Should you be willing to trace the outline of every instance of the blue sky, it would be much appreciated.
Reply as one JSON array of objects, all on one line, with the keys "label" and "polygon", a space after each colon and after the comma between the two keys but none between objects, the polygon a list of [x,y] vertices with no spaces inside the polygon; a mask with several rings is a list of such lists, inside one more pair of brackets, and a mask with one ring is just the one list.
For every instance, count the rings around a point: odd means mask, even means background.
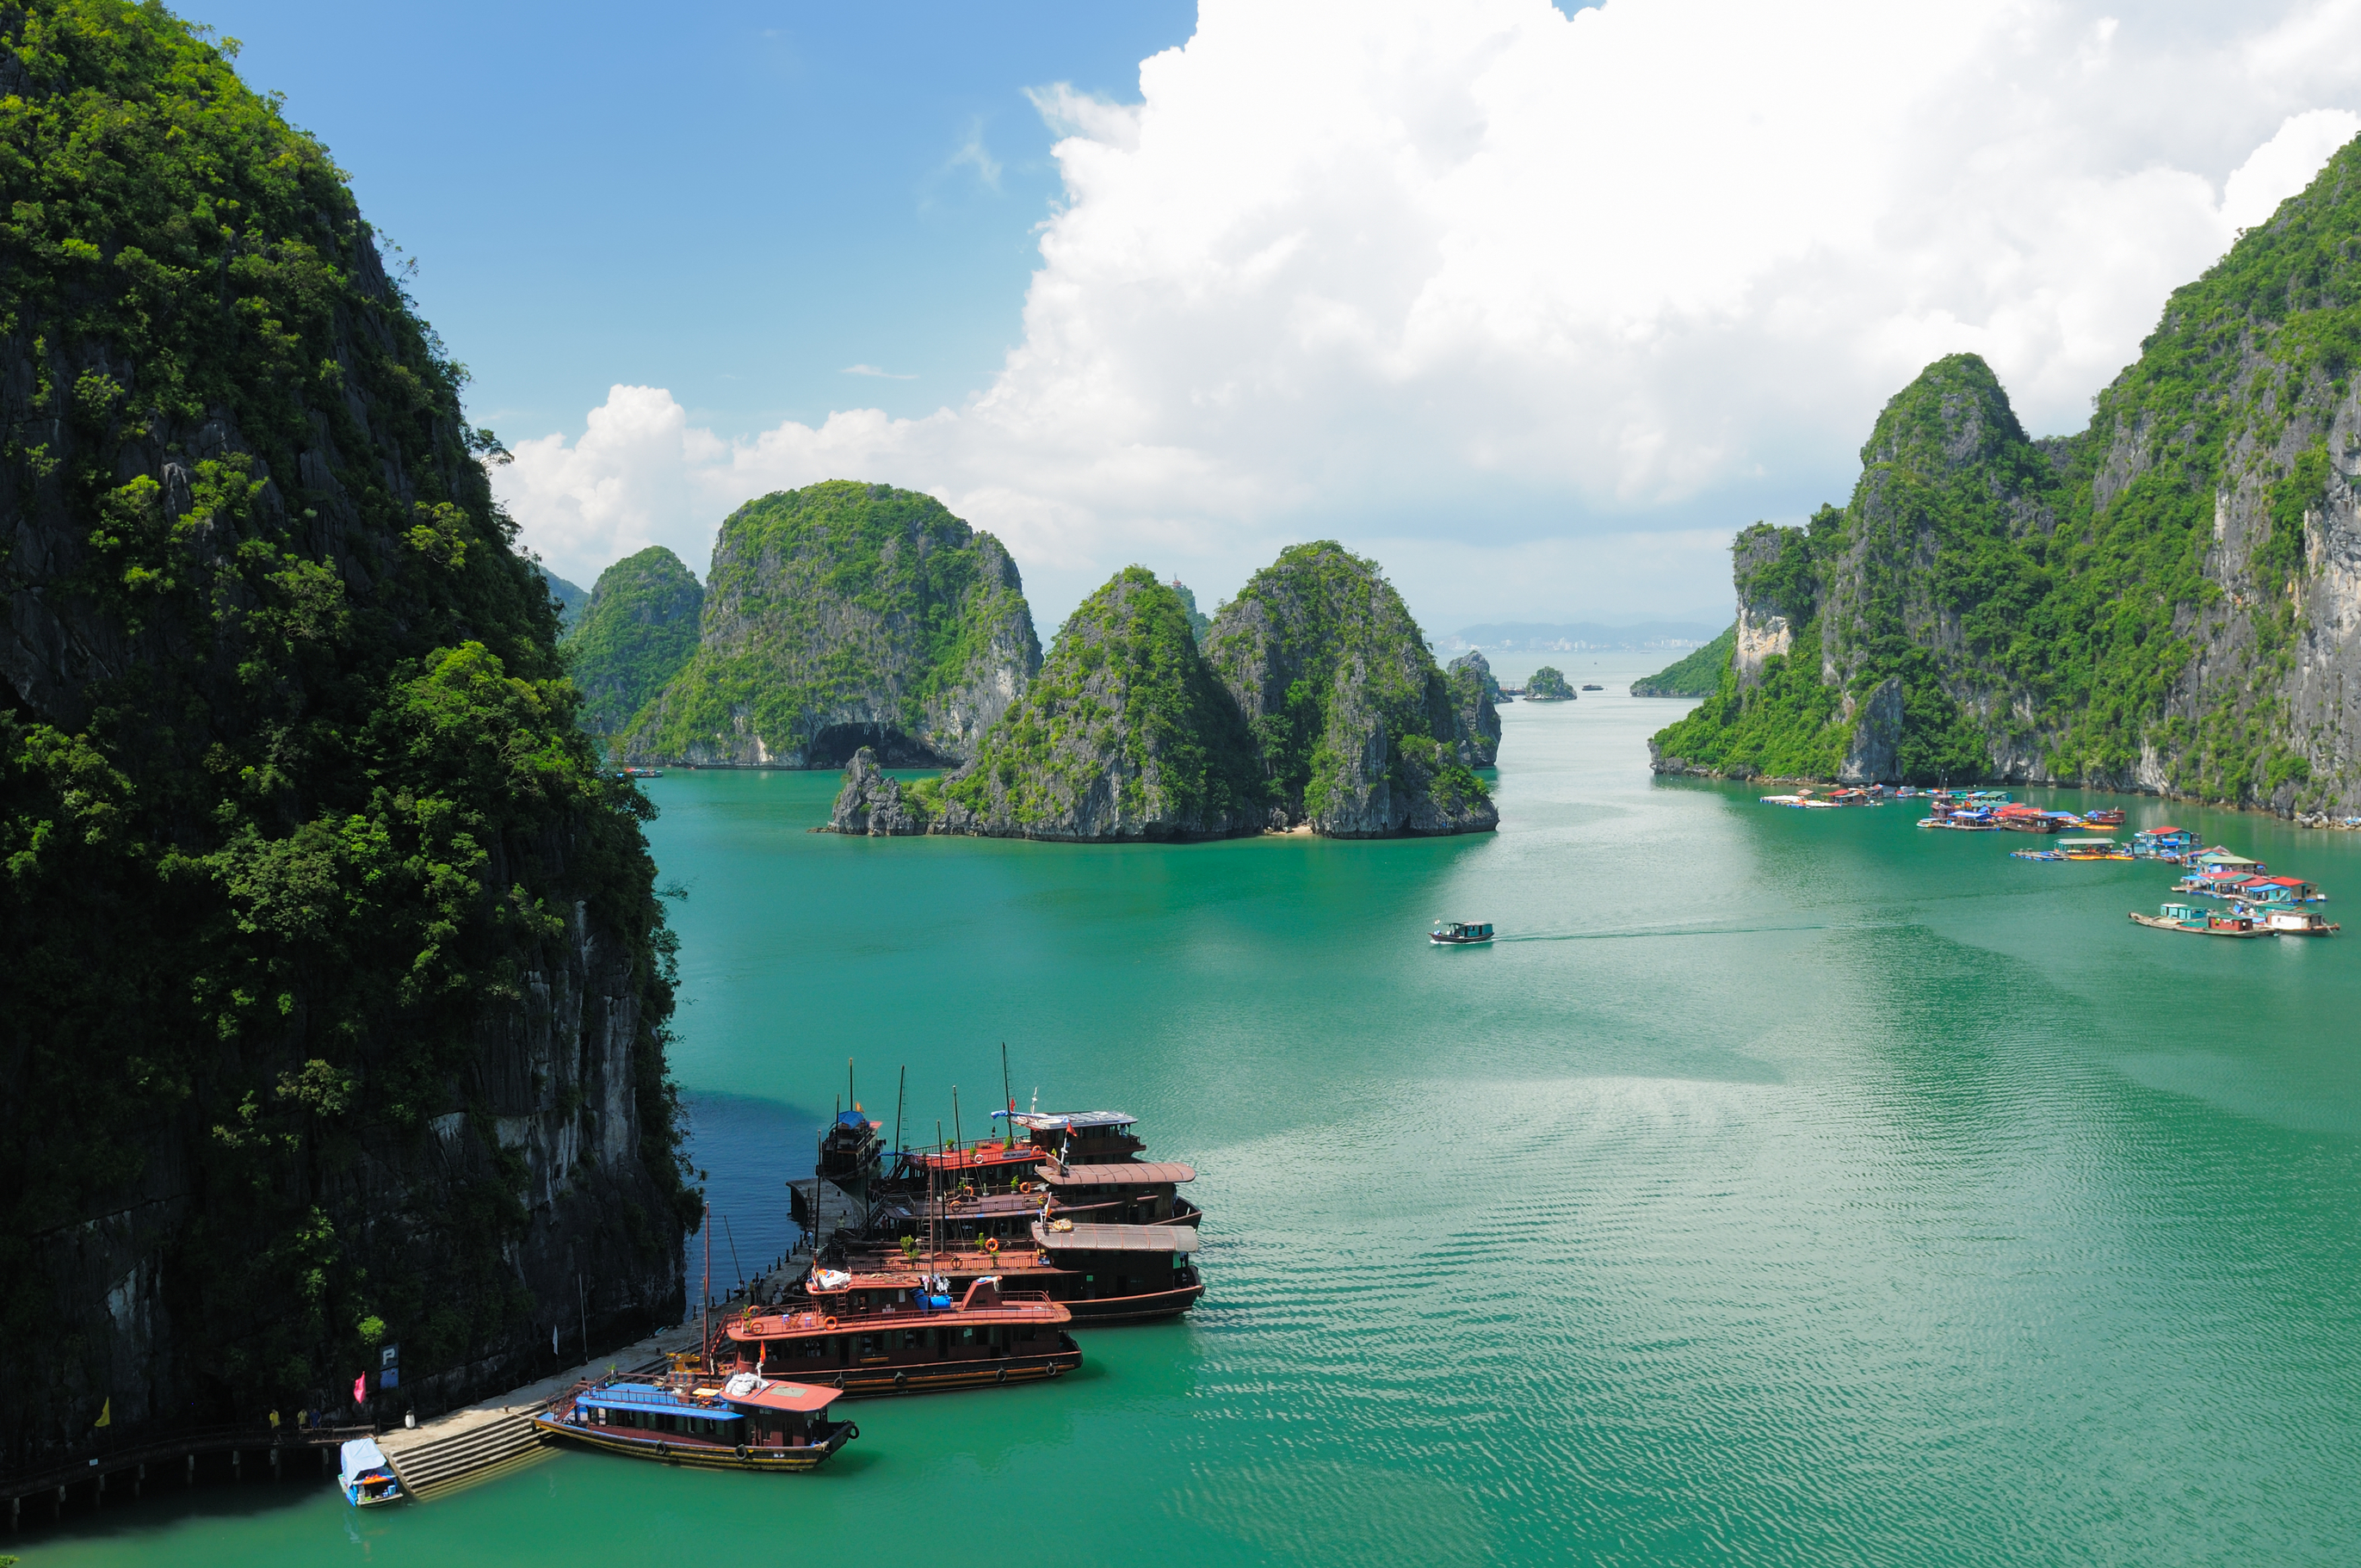
[{"label": "blue sky", "polygon": [[[668,387],[698,422],[752,430],[859,403],[918,415],[989,382],[1015,342],[1041,223],[1060,192],[1047,127],[1024,90],[1061,81],[1105,96],[1136,97],[1140,60],[1188,38],[1193,4],[979,4],[467,5],[416,0],[396,6],[191,0],[185,15],[243,42],[238,69],[251,86],[285,93],[288,116],[328,144],[377,228],[419,264],[411,288],[455,355],[473,370],[472,413],[510,437],[577,427],[617,380]],[[859,364],[909,379],[845,375]]]},{"label": "blue sky", "polygon": [[842,477],[923,488],[1008,543],[1045,627],[1127,563],[1179,575],[1215,603],[1288,543],[1331,536],[1379,561],[1435,632],[1481,621],[1727,617],[1731,532],[1849,495],[1877,411],[1930,360],[1983,354],[2037,434],[2075,431],[2165,303],[2361,128],[2361,5],[2349,0],[2159,3],[2120,16],[2109,0],[1620,0],[1573,11],[1539,0],[1250,0],[1093,5],[328,5],[227,0],[191,16],[244,41],[240,70],[331,147],[379,231],[418,262],[412,292],[475,381],[469,409],[517,453],[494,479],[528,546],[577,582],[651,543],[703,573],[720,519],[765,491]]}]

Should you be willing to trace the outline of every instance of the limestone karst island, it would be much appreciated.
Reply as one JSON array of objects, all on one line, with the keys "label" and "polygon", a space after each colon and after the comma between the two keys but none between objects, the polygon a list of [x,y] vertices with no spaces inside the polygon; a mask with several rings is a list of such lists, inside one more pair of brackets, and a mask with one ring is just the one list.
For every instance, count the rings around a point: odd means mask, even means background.
[{"label": "limestone karst island", "polygon": [[581,1562],[1043,1551],[1184,1564],[2345,1563],[2360,1533],[2359,1233],[2361,959],[2341,928],[2361,858],[2361,29],[2312,0],[2181,16],[1666,5],[1012,8],[368,8],[0,2],[1,671],[0,1564]]}]

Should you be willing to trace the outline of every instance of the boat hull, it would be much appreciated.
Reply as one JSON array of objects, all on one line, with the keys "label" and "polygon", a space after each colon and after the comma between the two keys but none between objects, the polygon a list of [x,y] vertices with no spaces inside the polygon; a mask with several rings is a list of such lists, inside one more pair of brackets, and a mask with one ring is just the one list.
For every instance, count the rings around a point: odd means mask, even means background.
[{"label": "boat hull", "polygon": [[1488,945],[1494,940],[1491,937],[1461,938],[1430,934],[1431,945],[1448,946]]},{"label": "boat hull", "polygon": [[2143,926],[2196,935],[2236,938],[2252,938],[2272,934],[2260,928],[2237,929],[2201,926],[2134,913],[2129,916],[2132,920]]},{"label": "boat hull", "polygon": [[965,1362],[951,1361],[850,1368],[823,1376],[803,1374],[794,1380],[840,1389],[847,1398],[866,1398],[988,1387],[1050,1380],[1080,1366],[1082,1350],[1070,1335],[1060,1332],[1056,1351]]},{"label": "boat hull", "polygon": [[376,1495],[366,1495],[358,1486],[346,1486],[341,1487],[348,1503],[357,1508],[364,1508],[384,1507],[406,1500],[406,1495],[398,1489]]},{"label": "boat hull", "polygon": [[1205,1291],[1202,1281],[1192,1285],[1132,1296],[1063,1300],[1077,1323],[1097,1326],[1153,1321],[1179,1316],[1191,1310]]},{"label": "boat hull", "polygon": [[788,1447],[736,1447],[691,1440],[672,1433],[655,1434],[628,1429],[577,1425],[544,1413],[534,1417],[533,1423],[543,1439],[686,1467],[778,1473],[803,1472],[816,1467],[860,1433],[856,1424],[838,1422],[827,1440],[820,1443]]}]

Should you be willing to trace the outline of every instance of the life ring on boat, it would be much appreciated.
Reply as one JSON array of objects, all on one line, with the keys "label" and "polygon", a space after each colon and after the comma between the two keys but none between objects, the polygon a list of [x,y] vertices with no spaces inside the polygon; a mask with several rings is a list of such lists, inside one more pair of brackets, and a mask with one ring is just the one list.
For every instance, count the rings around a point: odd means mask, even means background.
[{"label": "life ring on boat", "polygon": [[984,1250],[989,1254],[996,1255],[1000,1249],[1000,1243],[998,1237],[987,1237],[984,1243]]},{"label": "life ring on boat", "polygon": [[1034,1189],[1034,1184],[1029,1181],[1022,1181],[1017,1185],[1016,1190],[1020,1194],[1031,1192]]},{"label": "life ring on boat", "polygon": [[820,1325],[824,1331],[835,1331],[839,1326],[839,1321],[835,1316],[831,1315],[822,1319]]},{"label": "life ring on boat", "polygon": [[893,1383],[897,1392],[907,1388],[908,1383],[908,1374],[905,1371],[897,1371],[894,1376]]},{"label": "life ring on boat", "polygon": [[850,1424],[850,1429],[845,1441],[857,1441],[861,1434],[857,1423]]},{"label": "life ring on boat", "polygon": [[737,1458],[742,1463],[749,1459],[749,1450],[746,1444],[741,1443],[737,1445],[735,1451]]},{"label": "life ring on boat", "polygon": [[1008,1374],[1007,1367],[1004,1365],[995,1369],[994,1381],[998,1384],[1005,1384],[1007,1379]]}]

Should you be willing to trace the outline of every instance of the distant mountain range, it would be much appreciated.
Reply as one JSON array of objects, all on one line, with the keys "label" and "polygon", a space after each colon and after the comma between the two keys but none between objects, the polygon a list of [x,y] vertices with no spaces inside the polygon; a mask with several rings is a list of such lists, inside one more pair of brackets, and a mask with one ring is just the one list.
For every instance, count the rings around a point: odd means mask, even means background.
[{"label": "distant mountain range", "polygon": [[1724,626],[1695,621],[1658,620],[1617,626],[1590,623],[1499,623],[1468,627],[1444,640],[1444,647],[1454,650],[1470,647],[1514,651],[1675,650],[1704,646],[1722,632]]}]

